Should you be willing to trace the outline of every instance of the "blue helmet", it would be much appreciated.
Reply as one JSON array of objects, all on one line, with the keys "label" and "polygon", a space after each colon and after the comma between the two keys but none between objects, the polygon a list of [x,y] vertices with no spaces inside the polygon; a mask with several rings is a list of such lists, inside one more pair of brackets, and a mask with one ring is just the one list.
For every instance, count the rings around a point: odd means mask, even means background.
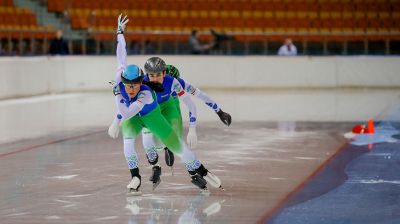
[{"label": "blue helmet", "polygon": [[144,75],[143,71],[137,66],[133,64],[129,65],[124,69],[124,70],[121,75],[122,82],[127,83],[135,83],[142,82]]}]

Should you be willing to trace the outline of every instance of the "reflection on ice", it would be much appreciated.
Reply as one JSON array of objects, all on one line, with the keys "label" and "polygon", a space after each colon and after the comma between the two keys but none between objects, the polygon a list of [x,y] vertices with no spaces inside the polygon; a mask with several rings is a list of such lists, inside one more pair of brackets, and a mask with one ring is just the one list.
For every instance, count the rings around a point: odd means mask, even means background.
[{"label": "reflection on ice", "polygon": [[[177,223],[181,224],[192,223],[200,223],[207,222],[207,218],[220,212],[225,199],[221,199],[218,197],[214,197],[200,193],[188,200],[186,204],[184,202],[188,197],[178,197],[172,196],[168,198],[156,198],[152,196],[146,197],[127,197],[126,199],[127,203],[125,208],[130,211],[130,216],[127,224],[132,224],[141,223],[138,221],[145,219],[147,223]],[[177,220],[174,220],[177,216]]]}]

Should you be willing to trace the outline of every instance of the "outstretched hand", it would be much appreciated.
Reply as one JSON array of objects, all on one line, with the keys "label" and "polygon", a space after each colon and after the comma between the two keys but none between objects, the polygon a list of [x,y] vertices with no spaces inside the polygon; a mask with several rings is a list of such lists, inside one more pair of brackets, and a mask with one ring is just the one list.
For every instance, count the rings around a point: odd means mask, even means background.
[{"label": "outstretched hand", "polygon": [[126,14],[123,18],[122,12],[118,17],[118,23],[117,30],[117,34],[123,34],[126,27],[126,25],[129,21],[129,19],[127,19],[127,15]]},{"label": "outstretched hand", "polygon": [[231,118],[230,114],[227,113],[223,111],[222,110],[221,108],[217,113],[217,115],[218,115],[220,119],[225,125],[230,126],[231,122]]}]

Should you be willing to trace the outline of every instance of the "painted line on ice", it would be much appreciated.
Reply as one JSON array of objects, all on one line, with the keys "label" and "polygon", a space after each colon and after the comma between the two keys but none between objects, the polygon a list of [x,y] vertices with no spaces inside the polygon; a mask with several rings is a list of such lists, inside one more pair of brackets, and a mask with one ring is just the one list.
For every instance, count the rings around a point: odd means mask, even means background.
[{"label": "painted line on ice", "polygon": [[103,129],[102,131],[98,131],[85,134],[81,135],[57,140],[48,142],[46,143],[35,145],[9,152],[1,154],[0,153],[0,158],[2,158],[19,153],[28,151],[50,145],[68,141],[77,139],[93,135],[104,132]]}]

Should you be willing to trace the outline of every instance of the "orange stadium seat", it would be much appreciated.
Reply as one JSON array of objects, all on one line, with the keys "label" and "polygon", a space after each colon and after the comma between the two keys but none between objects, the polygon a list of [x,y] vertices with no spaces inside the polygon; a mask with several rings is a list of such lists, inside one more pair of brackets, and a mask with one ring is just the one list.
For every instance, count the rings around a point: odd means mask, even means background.
[{"label": "orange stadium seat", "polygon": [[[62,12],[67,9],[71,15],[71,28],[76,29],[87,29],[92,25],[95,30],[102,30],[114,32],[115,18],[119,13],[127,13],[132,22],[128,25],[128,30],[133,31],[154,31],[154,30],[187,32],[195,28],[205,32],[212,28],[223,31],[232,32],[243,32],[255,34],[250,36],[244,35],[242,39],[258,41],[265,40],[258,34],[264,32],[273,32],[277,34],[272,38],[281,38],[285,33],[296,34],[314,34],[307,39],[316,41],[331,40],[338,40],[364,38],[365,34],[384,33],[394,34],[399,30],[400,18],[400,3],[396,0],[299,0],[201,0],[195,1],[173,0],[154,0],[153,2],[132,0],[47,0],[48,10],[52,12]],[[10,8],[0,8],[0,25],[19,27],[37,27],[36,18],[32,13],[27,13],[22,16],[20,22],[10,21],[1,11],[14,11],[15,7]],[[151,35],[147,38],[159,38],[168,40],[179,39],[182,35]],[[13,6],[13,0],[0,0],[2,6],[8,5]],[[95,37],[102,39],[111,39],[115,36],[102,34]],[[93,18],[89,15],[95,11]],[[321,31],[327,36],[320,35]],[[140,38],[136,33],[135,38]]]},{"label": "orange stadium seat", "polygon": [[48,11],[51,12],[63,12],[65,10],[65,6],[64,1],[56,0],[47,0]]}]

